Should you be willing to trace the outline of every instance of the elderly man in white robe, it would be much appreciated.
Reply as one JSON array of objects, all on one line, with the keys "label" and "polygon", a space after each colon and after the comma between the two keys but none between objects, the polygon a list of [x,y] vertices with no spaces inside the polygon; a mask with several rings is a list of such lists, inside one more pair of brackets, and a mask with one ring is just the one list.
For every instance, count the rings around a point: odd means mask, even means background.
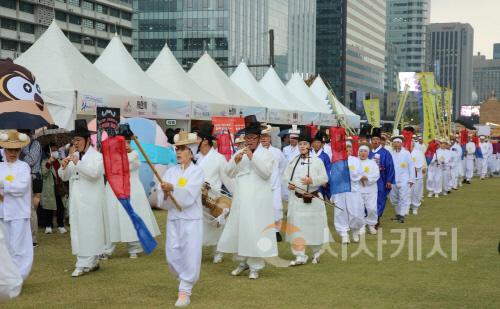
[{"label": "elderly man in white robe", "polygon": [[90,272],[98,270],[99,266],[98,256],[104,254],[107,239],[105,231],[106,221],[106,201],[104,181],[103,175],[104,171],[102,155],[91,146],[90,133],[85,120],[76,120],[75,125],[73,145],[77,151],[63,160],[62,165],[58,172],[63,181],[69,181],[70,190],[69,199],[69,205],[70,231],[72,252],[77,258],[75,268],[71,277],[79,277]]},{"label": "elderly man in white robe", "polygon": [[261,134],[261,145],[265,148],[269,150],[272,154],[274,158],[273,171],[271,177],[271,188],[273,196],[274,217],[276,228],[276,238],[278,242],[282,242],[282,238],[280,233],[283,216],[282,188],[281,177],[287,166],[288,162],[285,156],[281,150],[277,148],[272,146],[271,141],[271,135],[272,127],[269,125],[264,125]]},{"label": "elderly man in white robe", "polygon": [[411,156],[414,164],[415,184],[411,188],[411,203],[410,205],[413,215],[417,215],[422,202],[424,190],[424,180],[426,173],[427,169],[427,165],[425,155],[418,147],[413,146],[413,148],[411,151]]},{"label": "elderly man in white robe", "polygon": [[314,196],[322,197],[319,189],[328,182],[328,176],[323,162],[318,158],[310,155],[311,139],[310,131],[304,130],[300,135],[298,141],[300,156],[289,163],[283,176],[283,182],[288,185],[289,195],[287,222],[289,232],[286,236],[287,241],[291,244],[292,252],[295,256],[295,260],[290,262],[290,266],[295,266],[307,264],[308,259],[308,255],[306,255],[306,247],[310,247],[312,251],[312,263],[315,264],[319,263],[320,255],[320,251],[323,245],[329,242],[330,234],[327,222],[327,216],[324,202]]},{"label": "elderly man in white robe", "polygon": [[393,148],[391,152],[394,164],[396,184],[393,187],[390,194],[390,200],[395,209],[395,216],[393,220],[403,223],[405,222],[405,216],[409,215],[409,210],[411,202],[411,188],[415,183],[415,169],[412,157],[409,151],[402,147],[403,140],[403,136],[394,136],[392,139],[392,146]]},{"label": "elderly man in white robe", "polygon": [[[442,183],[437,183],[438,189],[445,196],[451,193],[450,181],[451,177],[451,164],[452,154],[449,148],[450,144],[448,140],[442,139],[440,143],[440,148],[437,150],[436,155],[439,165],[442,171]],[[441,190],[440,190],[439,186],[441,186]]]},{"label": "elderly man in white robe", "polygon": [[[212,135],[213,129],[213,124],[208,124],[201,127],[198,133],[198,146],[196,158],[197,158],[196,165],[202,168],[205,176],[205,188],[207,188],[207,193],[210,198],[215,199],[228,192],[222,192],[224,185],[227,190],[232,191],[234,188],[233,180],[229,178],[225,172],[225,168],[227,164],[226,158],[213,147],[213,140],[216,138]],[[203,246],[213,247],[213,264],[221,263],[223,259],[223,253],[216,250],[217,245],[224,228],[225,219],[227,212],[225,211],[217,218],[212,217],[209,208],[203,207]]]},{"label": "elderly man in white robe", "polygon": [[492,148],[490,151],[490,145],[486,140],[486,136],[482,135],[480,137],[480,147],[482,154],[483,158],[479,158],[477,163],[478,175],[479,175],[481,180],[484,180],[488,175],[488,163],[490,155],[490,152],[492,155]]},{"label": "elderly man in white robe", "polygon": [[[24,280],[29,276],[33,261],[33,247],[30,223],[31,209],[31,170],[28,164],[19,159],[21,149],[31,142],[28,136],[15,130],[10,130],[0,134],[0,147],[4,148],[5,154],[4,162],[0,162],[0,227],[5,235],[5,239],[8,251],[12,260],[20,274]],[[0,261],[1,265],[5,261]],[[7,260],[4,265],[7,266]]]},{"label": "elderly man in white robe", "polygon": [[458,190],[459,184],[461,184],[460,176],[460,172],[462,165],[462,155],[463,151],[462,148],[457,141],[454,136],[451,141],[451,145],[450,149],[451,153],[451,158],[450,162],[451,172],[449,187],[454,190]]},{"label": "elderly man in white robe", "polygon": [[250,268],[249,279],[259,279],[259,273],[265,266],[265,258],[276,257],[278,254],[274,220],[271,179],[274,161],[272,153],[260,144],[261,127],[255,116],[245,116],[245,133],[246,147],[234,154],[226,168],[226,172],[230,177],[234,178],[236,182],[231,211],[218,245],[218,251],[236,254],[235,258],[240,262],[239,266],[231,272],[232,276],[238,276]]},{"label": "elderly man in white robe", "polygon": [[476,146],[472,139],[472,136],[469,136],[468,141],[465,148],[465,183],[470,184],[474,174],[474,164],[476,157]]},{"label": "elderly man in white robe", "polygon": [[202,168],[194,164],[194,154],[188,145],[196,145],[198,141],[196,133],[181,132],[174,136],[178,164],[168,169],[163,176],[158,192],[158,201],[162,201],[162,205],[168,210],[166,229],[166,256],[170,271],[179,280],[178,297],[175,307],[185,307],[189,305],[193,287],[199,278],[201,266],[203,230],[203,214],[201,196],[201,190],[205,180]]},{"label": "elderly man in white robe", "polygon": [[368,227],[369,234],[377,234],[377,230],[375,227],[378,223],[377,200],[378,191],[377,182],[380,177],[380,170],[375,160],[369,159],[369,155],[370,149],[368,145],[360,145],[358,152],[362,172],[362,176],[360,180],[361,185],[360,189],[362,206],[363,206],[366,212],[365,222]]}]

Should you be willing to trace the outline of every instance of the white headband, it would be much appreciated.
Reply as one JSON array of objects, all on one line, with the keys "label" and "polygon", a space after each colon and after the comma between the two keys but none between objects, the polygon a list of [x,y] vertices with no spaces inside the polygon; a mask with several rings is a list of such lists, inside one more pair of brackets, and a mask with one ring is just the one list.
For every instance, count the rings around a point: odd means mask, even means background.
[{"label": "white headband", "polygon": [[395,138],[395,140],[394,138],[392,142],[398,142],[402,143],[403,142],[402,139],[398,138]]},{"label": "white headband", "polygon": [[361,145],[363,146],[360,146],[358,152],[362,150],[366,150],[368,153],[370,151],[369,147],[365,145]]}]

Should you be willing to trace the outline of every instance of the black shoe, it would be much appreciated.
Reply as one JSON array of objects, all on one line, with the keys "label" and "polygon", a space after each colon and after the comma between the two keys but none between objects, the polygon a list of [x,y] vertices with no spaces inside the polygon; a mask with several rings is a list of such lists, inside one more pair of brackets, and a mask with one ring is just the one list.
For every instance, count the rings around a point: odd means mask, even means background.
[{"label": "black shoe", "polygon": [[399,223],[404,223],[405,221],[405,216],[399,216]]},{"label": "black shoe", "polygon": [[394,215],[396,216],[390,219],[393,221],[399,221],[400,220],[400,216],[398,215]]},{"label": "black shoe", "polygon": [[471,184],[471,182],[467,180],[465,183],[467,184]]},{"label": "black shoe", "polygon": [[465,178],[462,182],[463,184],[467,183],[467,180]]},{"label": "black shoe", "polygon": [[37,242],[34,242],[33,245],[34,249],[35,248],[39,246]]},{"label": "black shoe", "polygon": [[451,194],[451,191],[447,191],[447,194]]},{"label": "black shoe", "polygon": [[276,238],[277,242],[282,242],[282,237],[280,233],[278,232],[276,232]]}]

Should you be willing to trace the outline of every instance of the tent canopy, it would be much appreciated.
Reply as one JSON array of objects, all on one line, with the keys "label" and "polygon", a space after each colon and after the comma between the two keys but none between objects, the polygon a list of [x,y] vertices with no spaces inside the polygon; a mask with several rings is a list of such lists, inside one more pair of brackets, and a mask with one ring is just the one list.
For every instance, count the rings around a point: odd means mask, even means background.
[{"label": "tent canopy", "polygon": [[157,83],[169,91],[178,93],[184,97],[188,98],[192,101],[199,102],[203,102],[223,104],[229,105],[230,103],[223,100],[209,93],[197,85],[195,81],[186,73],[170,50],[166,44],[158,56],[145,73]]},{"label": "tent canopy", "polygon": [[214,96],[221,97],[225,102],[229,102],[229,105],[237,106],[258,107],[265,107],[263,105],[249,96],[242,90],[232,82],[207,53],[205,53],[192,67],[188,74],[200,87]]},{"label": "tent canopy", "polygon": [[231,81],[232,81],[251,97],[260,102],[268,108],[273,109],[289,110],[293,110],[291,107],[282,103],[276,99],[260,86],[244,62],[241,62],[233,73],[230,77]]},{"label": "tent canopy", "polygon": [[151,98],[172,100],[189,101],[189,98],[185,97],[174,92],[166,89],[151,79],[140,67],[132,57],[123,44],[119,37],[115,35],[108,45],[94,64],[102,73],[115,81],[124,88],[135,94],[142,96]]},{"label": "tent canopy", "polygon": [[[329,105],[328,94],[329,91],[327,86],[325,84],[320,76],[318,75],[311,86],[310,87],[311,92],[318,98],[324,101]],[[338,114],[355,116],[356,114],[354,113],[346,107],[334,96],[335,108]]]},{"label": "tent canopy", "polygon": [[276,72],[271,66],[259,82],[259,84],[263,89],[277,100],[281,102],[283,105],[287,106],[291,109],[299,111],[308,112],[314,111],[306,108],[298,98],[291,94],[281,81]]},{"label": "tent canopy", "polygon": [[99,71],[76,49],[59,28],[54,20],[49,27],[39,39],[27,50],[19,58],[15,59],[15,63],[27,67],[36,77],[42,91],[42,95],[57,125],[63,128],[69,129],[73,128],[75,111],[75,91],[82,92],[127,96],[131,94]]},{"label": "tent canopy", "polygon": [[289,81],[286,86],[288,90],[303,102],[311,110],[323,113],[330,114],[332,113],[326,105],[322,101],[312,94],[310,90],[307,86],[302,78],[299,73],[294,73]]}]

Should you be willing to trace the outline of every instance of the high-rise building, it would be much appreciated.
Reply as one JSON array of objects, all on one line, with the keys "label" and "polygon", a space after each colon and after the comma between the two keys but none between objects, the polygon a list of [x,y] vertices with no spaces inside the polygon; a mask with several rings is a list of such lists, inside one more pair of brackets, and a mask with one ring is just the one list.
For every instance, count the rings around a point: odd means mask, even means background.
[{"label": "high-rise building", "polygon": [[127,48],[132,51],[132,0],[48,0],[40,1],[0,0],[0,58],[15,58],[30,47],[43,33],[54,19],[71,42],[91,61],[95,60],[115,34],[119,35]]},{"label": "high-rise building", "polygon": [[478,97],[478,102],[484,102],[490,98],[493,94],[500,95],[500,59],[488,59],[483,55],[478,54],[478,55],[473,57],[473,88],[476,93]]},{"label": "high-rise building", "polygon": [[[270,64],[270,30],[274,30],[274,60],[278,74],[283,78],[295,71],[314,74],[314,68],[311,64],[310,56],[314,47],[314,34],[306,23],[310,23],[311,9],[315,15],[314,1],[308,0],[296,1],[280,0],[255,0],[251,1],[235,0],[134,0],[134,8],[136,12],[133,22],[135,27],[133,56],[145,70],[151,64],[166,43],[181,64],[188,70],[206,50],[221,66],[236,65],[243,59],[248,65],[261,64]],[[289,33],[290,28],[294,31],[302,31],[301,36],[294,40],[290,40]],[[251,68],[258,78],[262,76],[268,68]]]},{"label": "high-rise building", "polygon": [[[315,73],[316,63],[316,0],[288,0],[289,6],[289,20],[288,47],[289,45],[288,70],[289,73],[297,72],[304,73]],[[288,80],[291,76],[287,76]]]},{"label": "high-rise building", "polygon": [[401,65],[397,56],[399,53],[399,49],[396,45],[386,42],[386,50],[385,77],[385,94],[384,103],[381,107],[381,114],[384,119],[390,119],[394,117],[397,108],[398,102],[397,100],[400,89],[398,87],[398,82],[400,69]]},{"label": "high-rise building", "polygon": [[428,25],[427,42],[427,60],[428,70],[434,72],[438,84],[445,87],[451,87],[453,90],[453,115],[455,118],[459,116],[461,105],[472,105],[473,48],[474,30],[470,24],[454,23],[437,23]]},{"label": "high-rise building", "polygon": [[382,102],[384,98],[385,56],[386,0],[317,0],[316,58],[316,71],[329,81],[337,97],[352,110],[359,112],[363,110],[362,102],[366,97],[379,98]]},{"label": "high-rise building", "polygon": [[496,43],[494,44],[493,55],[493,59],[500,59],[500,43]]},{"label": "high-rise building", "polygon": [[[421,72],[425,70],[426,28],[430,20],[430,0],[387,0],[387,33],[386,37],[387,41],[394,45],[399,49],[398,58],[401,65],[400,70],[403,72]],[[391,58],[393,55],[389,55]]]}]

